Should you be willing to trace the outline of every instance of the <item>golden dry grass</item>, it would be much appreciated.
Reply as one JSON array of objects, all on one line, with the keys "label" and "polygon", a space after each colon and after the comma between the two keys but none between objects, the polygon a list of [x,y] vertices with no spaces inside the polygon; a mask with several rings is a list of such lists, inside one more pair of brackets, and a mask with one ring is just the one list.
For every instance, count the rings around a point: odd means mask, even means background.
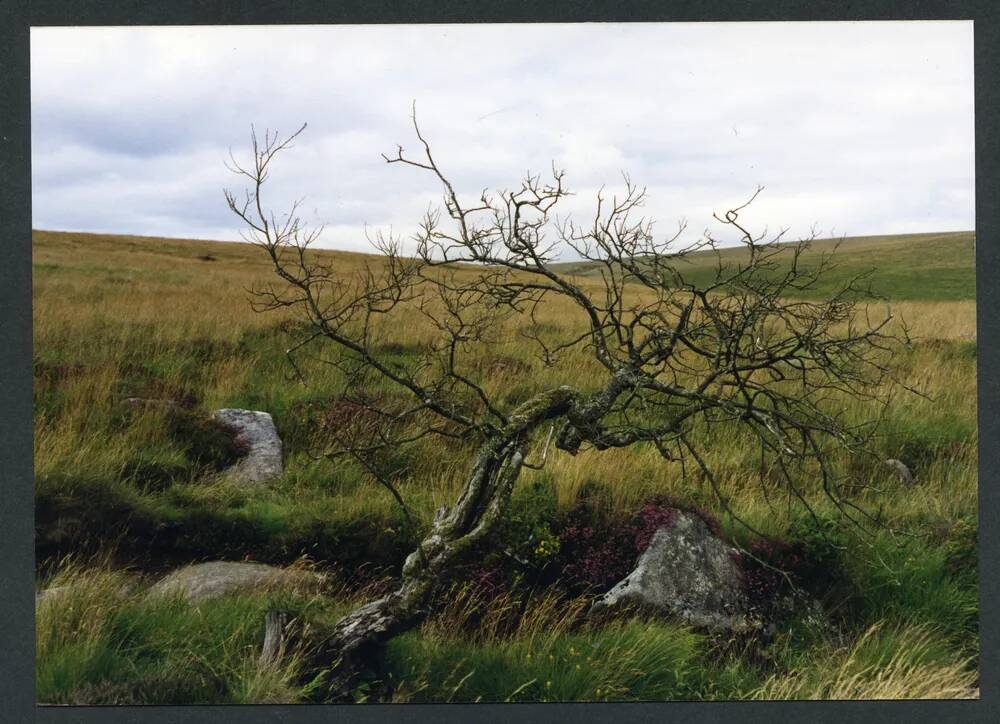
[{"label": "golden dry grass", "polygon": [[[99,421],[108,417],[116,401],[114,387],[128,359],[138,353],[153,359],[173,345],[194,339],[234,344],[249,332],[270,333],[287,313],[257,314],[251,310],[246,289],[270,281],[271,272],[261,251],[246,244],[38,231],[34,238],[34,305],[36,359],[86,366],[86,372],[60,382],[65,397],[57,423],[40,414],[36,422],[35,457],[38,471],[107,467],[154,434],[155,420],[110,438]],[[569,502],[587,479],[605,482],[623,507],[631,506],[653,492],[683,493],[688,486],[649,449],[553,456],[549,468],[562,502]],[[934,349],[921,349],[908,359],[907,382],[926,391],[933,400],[902,395],[892,410],[909,419],[933,419],[948,414],[974,421],[976,390],[973,364],[965,364],[960,373]],[[583,351],[572,353],[555,368],[544,368],[533,357],[534,349],[515,331],[527,321],[514,319],[497,331],[498,343],[480,350],[467,364],[485,371],[488,392],[500,392],[515,384],[516,375],[496,366],[496,360],[519,359],[531,366],[530,386],[537,389],[569,382],[585,388],[601,382],[599,364]],[[207,407],[229,405],[256,384],[276,385],[287,372],[285,361],[265,344],[236,355],[207,362],[202,369],[202,404]],[[892,314],[905,320],[915,341],[967,342],[975,336],[975,303],[971,301],[910,301],[892,303]],[[967,474],[957,481],[953,464],[941,468],[914,499],[921,504],[949,507],[958,495],[964,508],[975,496],[974,451],[964,451]],[[452,496],[465,469],[460,461],[441,460],[424,480],[407,483],[431,495],[421,506],[429,511]],[[711,450],[712,463],[733,473],[724,477],[727,492],[753,508],[757,497],[738,468],[749,452],[736,444]],[[541,310],[540,321],[573,335],[583,328],[584,320],[567,299],[554,298]],[[392,321],[392,339],[403,346],[426,341],[430,326],[415,313],[404,311]],[[361,254],[319,251],[347,275],[379,260]],[[187,367],[166,365],[158,371],[164,386],[184,387]],[[320,390],[337,382],[320,364],[308,367],[313,385]],[[385,492],[375,487],[370,492],[379,505],[389,500]],[[282,339],[269,344],[278,353]],[[908,495],[900,504],[916,505]],[[294,385],[287,381],[288,394],[294,394]],[[886,313],[884,304],[875,313]]]},{"label": "golden dry grass", "polygon": [[888,651],[880,651],[886,644],[877,638],[886,626],[876,623],[848,646],[835,651],[830,659],[800,670],[771,677],[752,695],[754,699],[866,700],[978,698],[977,689],[978,673],[969,666],[969,661],[942,654],[939,640],[931,630],[918,626],[905,627],[888,635],[893,647]]}]

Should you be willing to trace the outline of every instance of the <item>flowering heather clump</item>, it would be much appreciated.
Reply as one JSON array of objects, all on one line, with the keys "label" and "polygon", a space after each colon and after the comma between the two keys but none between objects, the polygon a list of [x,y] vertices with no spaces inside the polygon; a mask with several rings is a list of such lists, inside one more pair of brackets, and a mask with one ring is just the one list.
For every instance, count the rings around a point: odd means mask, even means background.
[{"label": "flowering heather clump", "polygon": [[580,499],[574,508],[561,515],[555,514],[551,489],[544,484],[523,490],[515,502],[511,516],[501,527],[499,538],[508,549],[508,558],[482,563],[473,573],[473,580],[482,588],[491,590],[500,577],[508,587],[512,564],[514,585],[562,585],[574,593],[606,591],[628,575],[659,529],[672,526],[679,509],[699,516],[717,536],[719,529],[718,521],[703,510],[670,498],[657,498],[649,501],[632,516],[610,515],[600,503],[589,497]]},{"label": "flowering heather clump", "polygon": [[646,549],[659,528],[673,525],[677,506],[669,506],[657,501],[647,503],[636,515],[629,518],[602,519],[584,502],[570,512],[559,534],[559,550],[557,556],[562,565],[562,580],[569,587],[584,590],[606,590],[629,574],[640,556]]},{"label": "flowering heather clump", "polygon": [[580,523],[570,523],[559,534],[563,581],[571,587],[582,589],[606,589],[628,574],[636,559],[635,532],[630,527],[612,524],[600,525],[588,525]]},{"label": "flowering heather clump", "polygon": [[[805,563],[803,547],[800,543],[759,539],[752,542],[748,547],[748,552],[754,557],[736,554],[743,576],[743,585],[751,604],[759,608],[764,608],[774,603],[788,584],[783,572],[789,574],[794,582]],[[765,562],[773,568],[762,565],[759,561]]]},{"label": "flowering heather clump", "polygon": [[483,564],[473,570],[470,578],[472,586],[482,593],[485,598],[491,599],[509,592],[508,576],[502,565],[495,561],[491,561]]},{"label": "flowering heather clump", "polygon": [[636,526],[637,530],[634,540],[635,548],[639,554],[647,548],[656,532],[660,527],[671,527],[674,521],[675,509],[663,507],[655,503],[648,503],[642,509],[637,516]]},{"label": "flowering heather clump", "polygon": [[660,508],[665,508],[681,510],[695,515],[701,519],[706,525],[713,536],[722,537],[721,526],[719,520],[711,513],[696,504],[670,496],[665,495],[663,496],[657,496],[649,501],[647,506],[654,505]]}]

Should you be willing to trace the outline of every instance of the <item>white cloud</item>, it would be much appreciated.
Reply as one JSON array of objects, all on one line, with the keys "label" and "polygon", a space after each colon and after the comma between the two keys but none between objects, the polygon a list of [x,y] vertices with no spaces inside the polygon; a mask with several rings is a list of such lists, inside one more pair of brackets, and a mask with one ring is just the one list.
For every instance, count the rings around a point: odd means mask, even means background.
[{"label": "white cloud", "polygon": [[289,131],[308,120],[309,130],[276,167],[271,192],[278,208],[306,194],[306,216],[327,222],[327,244],[365,250],[364,226],[409,233],[439,191],[432,178],[407,168],[386,165],[379,156],[399,144],[417,150],[409,123],[410,102],[417,98],[421,126],[434,145],[436,156],[465,193],[515,185],[524,171],[546,172],[552,161],[563,168],[576,195],[566,207],[586,214],[599,186],[620,184],[620,169],[650,188],[646,210],[667,234],[682,216],[696,233],[711,223],[711,212],[744,200],[758,183],[767,187],[749,216],[755,224],[807,233],[812,225],[849,234],[966,228],[974,226],[972,28],[969,22],[802,23],[58,28],[32,29],[33,220],[35,227],[236,239],[238,226],[222,203],[221,187],[237,181],[222,167],[229,146],[244,151],[250,123]]}]

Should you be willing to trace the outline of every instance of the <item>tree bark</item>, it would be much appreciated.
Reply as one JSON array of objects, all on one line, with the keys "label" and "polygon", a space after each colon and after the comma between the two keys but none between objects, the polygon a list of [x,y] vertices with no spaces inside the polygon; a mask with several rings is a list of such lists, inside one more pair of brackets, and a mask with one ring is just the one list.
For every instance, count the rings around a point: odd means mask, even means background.
[{"label": "tree bark", "polygon": [[544,422],[566,414],[577,397],[569,388],[562,387],[542,394],[519,407],[502,430],[481,445],[458,500],[450,510],[444,507],[438,510],[429,533],[404,563],[400,585],[395,591],[359,607],[339,620],[324,645],[320,663],[330,669],[329,688],[333,698],[348,698],[353,685],[383,644],[391,638],[415,626],[425,617],[436,587],[447,578],[449,570],[489,533],[506,513],[511,493],[519,475],[533,431]]}]

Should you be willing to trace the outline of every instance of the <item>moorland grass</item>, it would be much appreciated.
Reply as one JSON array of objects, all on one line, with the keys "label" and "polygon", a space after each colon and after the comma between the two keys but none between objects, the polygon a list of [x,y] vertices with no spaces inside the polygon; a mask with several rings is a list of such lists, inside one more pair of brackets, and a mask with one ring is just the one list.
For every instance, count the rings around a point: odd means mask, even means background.
[{"label": "moorland grass", "polygon": [[36,619],[36,673],[38,701],[48,703],[86,705],[131,704],[294,703],[308,696],[313,683],[307,676],[309,654],[303,637],[273,666],[260,663],[264,614],[268,610],[285,611],[294,622],[305,619],[328,620],[342,614],[350,601],[331,597],[283,592],[234,595],[194,605],[175,595],[149,599],[135,577],[111,568],[106,560],[83,563],[65,559],[48,584],[61,589],[38,607]]},{"label": "moorland grass", "polygon": [[[848,282],[856,278],[863,287],[870,283],[874,290],[893,300],[970,300],[975,298],[974,231],[858,237],[814,240],[799,259],[799,267],[804,270],[815,269],[824,255],[832,254],[830,267],[817,282],[802,292],[802,297],[815,299],[822,298],[840,289]],[[704,285],[713,281],[717,272],[717,256],[712,252],[703,251],[689,254],[679,266],[688,282]],[[592,262],[566,262],[560,266],[564,270],[585,277],[599,274],[599,264]],[[745,248],[722,249],[720,256],[724,267],[734,267],[748,257]],[[797,242],[786,242],[773,273],[776,278],[786,269],[793,248]]]},{"label": "moorland grass", "polygon": [[[355,574],[359,568],[375,576],[396,571],[441,504],[452,503],[468,464],[470,447],[460,442],[413,447],[397,465],[405,470],[396,481],[413,517],[407,519],[388,492],[352,461],[323,459],[323,418],[346,393],[341,374],[318,358],[322,348],[299,360],[309,385],[294,379],[284,355],[296,320],[251,312],[245,290],[271,276],[260,252],[246,245],[36,231],[34,255],[36,533],[41,586],[72,580],[87,619],[66,616],[68,598],[39,609],[39,701],[86,703],[304,700],[317,695],[298,679],[307,666],[301,661],[280,676],[256,672],[249,653],[259,642],[267,599],[247,595],[212,604],[197,616],[179,602],[152,604],[119,589],[129,570],[150,575],[164,568],[210,558],[251,559],[287,565],[306,555],[318,565]],[[788,503],[783,490],[759,476],[752,444],[730,439],[722,428],[697,432],[732,509],[763,534],[805,545],[836,585],[826,592],[836,631],[818,634],[791,620],[772,639],[727,646],[668,622],[636,620],[590,629],[570,617],[541,637],[508,625],[492,637],[440,611],[424,627],[392,642],[377,681],[358,691],[358,699],[437,700],[710,698],[911,695],[956,697],[972,685],[978,648],[975,538],[977,470],[975,309],[970,239],[928,237],[843,245],[841,262],[853,268],[876,259],[895,313],[907,319],[914,342],[890,360],[906,383],[925,392],[895,396],[876,442],[877,458],[838,461],[871,487],[856,500],[878,512],[886,529],[871,538],[849,527],[828,529]],[[524,473],[505,534],[544,569],[548,548],[536,546],[581,499],[597,513],[626,520],[654,497],[678,500],[716,516],[726,536],[747,546],[755,537],[725,515],[705,481],[666,464],[652,447],[637,446],[626,450],[551,453],[544,470]],[[567,380],[586,389],[599,383],[602,370],[583,353],[569,354],[556,368],[542,368],[514,318],[497,331],[496,343],[469,362],[491,391],[511,403]],[[205,413],[221,406],[271,411],[285,443],[286,473],[269,488],[247,488],[216,474],[232,451],[205,426]],[[386,350],[404,363],[432,334],[420,316],[401,313],[383,333]],[[582,322],[566,304],[554,299],[531,324],[571,336]],[[347,593],[294,609],[320,629],[351,600]],[[823,521],[835,519],[814,473],[803,471],[803,491]],[[906,489],[880,461],[896,456],[912,467],[918,484]],[[866,651],[910,645],[935,655],[873,659]],[[64,555],[103,554],[105,563],[82,570],[60,564]],[[616,655],[587,668],[570,653],[595,646]],[[329,252],[338,269],[351,274],[368,261],[363,255]],[[129,407],[127,397],[174,400],[184,412],[176,415],[159,406]],[[524,621],[545,620],[543,598],[530,598],[517,610]],[[400,393],[375,379],[366,381],[366,392],[390,400]],[[868,413],[859,402],[845,398],[839,403],[858,420]],[[893,282],[907,263],[920,274]],[[905,673],[928,683],[905,685]]]}]

